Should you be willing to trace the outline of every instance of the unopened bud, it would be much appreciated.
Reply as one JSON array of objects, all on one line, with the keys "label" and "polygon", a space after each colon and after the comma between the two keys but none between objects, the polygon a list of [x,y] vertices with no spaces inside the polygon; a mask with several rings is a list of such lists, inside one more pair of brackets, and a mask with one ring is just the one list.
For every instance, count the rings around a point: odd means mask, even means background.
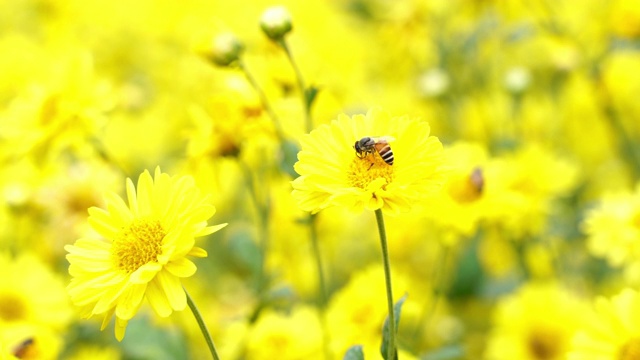
[{"label": "unopened bud", "polygon": [[276,41],[280,40],[288,33],[292,30],[292,22],[290,12],[283,6],[274,6],[265,10],[262,15],[260,22],[260,25],[264,33],[272,40]]},{"label": "unopened bud", "polygon": [[515,94],[519,94],[525,91],[529,87],[531,80],[531,76],[530,72],[526,67],[513,67],[506,72],[505,76],[504,81],[506,89]]},{"label": "unopened bud", "polygon": [[208,58],[217,65],[222,66],[228,66],[239,59],[244,49],[242,44],[234,34],[228,32],[226,33],[222,33],[216,36],[213,40],[212,46],[208,55]]},{"label": "unopened bud", "polygon": [[442,95],[447,92],[450,86],[450,79],[448,73],[442,69],[438,68],[433,68],[420,75],[418,78],[418,90],[421,95],[428,98],[435,97]]}]

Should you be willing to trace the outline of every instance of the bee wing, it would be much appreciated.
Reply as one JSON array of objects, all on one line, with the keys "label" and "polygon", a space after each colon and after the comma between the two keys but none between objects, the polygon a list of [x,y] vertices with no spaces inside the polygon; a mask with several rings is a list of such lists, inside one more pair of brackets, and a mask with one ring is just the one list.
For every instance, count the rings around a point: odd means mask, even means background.
[{"label": "bee wing", "polygon": [[375,137],[371,137],[377,142],[379,142],[390,143],[395,141],[395,138],[391,136],[379,136]]}]

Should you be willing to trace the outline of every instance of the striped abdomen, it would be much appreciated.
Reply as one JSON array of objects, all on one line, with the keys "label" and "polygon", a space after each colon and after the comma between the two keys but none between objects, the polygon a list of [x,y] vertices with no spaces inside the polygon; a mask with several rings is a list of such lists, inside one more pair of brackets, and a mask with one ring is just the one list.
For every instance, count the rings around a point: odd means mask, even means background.
[{"label": "striped abdomen", "polygon": [[375,143],[375,148],[376,150],[384,161],[389,165],[393,165],[394,159],[394,155],[389,144],[385,141],[384,140],[380,140]]}]

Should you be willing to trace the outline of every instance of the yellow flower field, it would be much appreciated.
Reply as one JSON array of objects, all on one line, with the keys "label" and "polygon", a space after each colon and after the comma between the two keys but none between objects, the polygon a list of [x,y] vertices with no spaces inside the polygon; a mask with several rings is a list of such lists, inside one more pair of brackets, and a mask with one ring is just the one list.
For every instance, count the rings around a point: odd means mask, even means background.
[{"label": "yellow flower field", "polygon": [[634,0],[534,1],[409,0],[197,1],[16,0],[0,2],[0,275],[0,359],[297,360],[395,360],[640,360],[640,3]]}]

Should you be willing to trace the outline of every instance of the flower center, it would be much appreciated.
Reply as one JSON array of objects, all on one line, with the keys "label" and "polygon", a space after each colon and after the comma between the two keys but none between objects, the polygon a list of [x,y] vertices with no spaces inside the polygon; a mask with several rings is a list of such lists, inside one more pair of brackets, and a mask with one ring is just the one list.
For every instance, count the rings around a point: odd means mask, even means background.
[{"label": "flower center", "polygon": [[393,165],[388,165],[380,156],[377,152],[375,152],[361,158],[354,155],[353,161],[351,163],[347,172],[347,177],[351,186],[366,189],[371,182],[379,178],[382,178],[386,180],[385,184],[382,189],[393,180]]},{"label": "flower center", "polygon": [[528,343],[530,352],[534,359],[544,360],[556,358],[560,353],[559,342],[559,335],[553,331],[543,330],[537,330],[530,334]]},{"label": "flower center", "polygon": [[626,342],[621,348],[618,354],[618,360],[640,360],[640,338],[635,338]]},{"label": "flower center", "polygon": [[11,293],[0,294],[0,320],[6,321],[8,322],[25,319],[27,310],[25,306],[26,305],[22,298],[19,295]]},{"label": "flower center", "polygon": [[122,270],[131,273],[135,271],[143,265],[157,260],[157,256],[161,254],[161,249],[162,241],[166,234],[159,221],[146,219],[136,219],[126,228],[124,228],[120,235],[112,244],[112,253],[117,267]]}]

